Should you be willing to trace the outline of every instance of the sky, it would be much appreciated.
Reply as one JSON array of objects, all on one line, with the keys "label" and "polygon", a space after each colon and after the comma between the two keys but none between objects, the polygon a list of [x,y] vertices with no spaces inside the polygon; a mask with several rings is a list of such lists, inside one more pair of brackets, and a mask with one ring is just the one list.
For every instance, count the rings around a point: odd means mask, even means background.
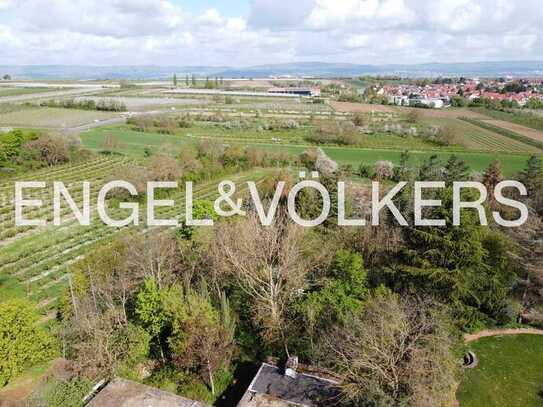
[{"label": "sky", "polygon": [[543,8],[540,0],[240,0],[225,1],[204,0],[0,0],[0,65],[42,65],[46,64],[85,65],[244,66],[307,61],[338,62],[362,64],[401,64],[521,60],[543,60]]}]

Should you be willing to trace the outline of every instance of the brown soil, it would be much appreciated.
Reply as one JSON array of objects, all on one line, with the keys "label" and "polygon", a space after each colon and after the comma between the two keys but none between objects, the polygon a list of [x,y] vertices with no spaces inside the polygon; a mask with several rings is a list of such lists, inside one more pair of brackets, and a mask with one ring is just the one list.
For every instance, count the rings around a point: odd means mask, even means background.
[{"label": "brown soil", "polygon": [[329,103],[332,107],[332,108],[339,112],[358,113],[385,112],[383,113],[393,113],[398,111],[393,106],[389,106],[373,104],[367,104],[344,102],[339,102],[333,101]]}]

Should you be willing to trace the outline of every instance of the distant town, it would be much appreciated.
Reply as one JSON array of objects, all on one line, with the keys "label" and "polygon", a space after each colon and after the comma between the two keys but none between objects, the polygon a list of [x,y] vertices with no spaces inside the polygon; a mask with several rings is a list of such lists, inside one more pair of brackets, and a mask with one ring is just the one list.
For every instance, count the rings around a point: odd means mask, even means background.
[{"label": "distant town", "polygon": [[482,100],[489,100],[500,104],[504,107],[530,107],[535,109],[543,105],[543,82],[542,78],[534,79],[517,79],[509,78],[487,79],[451,79],[438,79],[430,83],[426,81],[416,81],[404,84],[377,86],[372,88],[370,94],[384,97],[389,104],[408,106],[419,106],[437,108],[452,106],[460,107],[472,103],[476,104]]}]

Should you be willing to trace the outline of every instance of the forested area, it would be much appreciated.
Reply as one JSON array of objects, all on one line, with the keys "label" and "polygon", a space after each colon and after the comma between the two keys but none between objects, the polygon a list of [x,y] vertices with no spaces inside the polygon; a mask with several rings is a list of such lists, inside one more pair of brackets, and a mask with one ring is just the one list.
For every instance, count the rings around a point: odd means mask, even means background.
[{"label": "forested area", "polygon": [[[463,209],[461,226],[427,227],[413,226],[412,183],[395,201],[411,224],[403,228],[384,210],[379,227],[337,227],[338,202],[333,200],[330,220],[316,228],[302,228],[288,219],[286,207],[288,190],[296,180],[287,170],[269,175],[261,184],[261,195],[270,203],[277,181],[286,181],[287,190],[280,197],[277,219],[271,227],[261,226],[253,206],[246,206],[247,216],[221,219],[214,228],[197,228],[185,225],[175,230],[154,229],[142,234],[122,232],[71,266],[69,283],[63,292],[55,326],[51,329],[22,328],[32,340],[17,345],[36,360],[55,353],[71,361],[72,380],[54,384],[67,401],[97,379],[119,375],[213,404],[233,381],[238,365],[259,362],[272,355],[280,360],[295,354],[306,364],[329,370],[341,376],[341,406],[426,406],[449,405],[455,398],[463,352],[461,334],[495,326],[543,325],[542,262],[543,167],[540,159],[532,157],[517,178],[529,189],[530,222],[518,229],[480,226],[477,211]],[[382,181],[382,195],[395,179],[445,181],[447,187],[431,193],[431,198],[443,200],[443,206],[427,209],[425,217],[452,219],[452,181],[478,179],[491,191],[503,178],[499,161],[491,164],[484,174],[475,175],[454,155],[446,163],[433,156],[416,167],[405,153],[401,165],[387,172],[375,167],[373,176]],[[353,178],[348,187],[348,216],[368,217],[368,208],[356,200],[367,192],[364,182]],[[298,212],[308,219],[320,214],[320,201],[314,190],[301,192],[296,202]],[[163,160],[150,168],[149,179],[169,178],[184,171],[176,160]],[[197,176],[213,152],[205,144],[198,147],[183,174]],[[346,167],[331,175],[321,174],[320,182],[332,189],[343,176],[351,176]],[[212,203],[202,199],[195,204],[198,217],[215,217]],[[2,338],[13,334],[13,319],[8,310],[2,313]],[[499,210],[504,218],[515,219],[518,213],[491,200],[486,210]],[[315,171],[316,155],[308,151],[298,162]],[[40,392],[33,401],[45,406],[58,391]],[[13,375],[30,361],[7,358]],[[221,162],[228,162],[227,150],[217,154]]]}]

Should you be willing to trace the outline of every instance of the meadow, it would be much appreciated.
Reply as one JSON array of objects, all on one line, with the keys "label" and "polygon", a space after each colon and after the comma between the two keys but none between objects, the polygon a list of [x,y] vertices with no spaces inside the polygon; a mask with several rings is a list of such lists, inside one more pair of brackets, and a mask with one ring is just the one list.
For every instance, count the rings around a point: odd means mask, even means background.
[{"label": "meadow", "polygon": [[543,402],[542,396],[543,388],[543,337],[538,335],[517,335],[515,336],[500,336],[482,339],[470,344],[471,350],[475,352],[479,360],[479,365],[472,369],[466,369],[458,395],[461,406],[472,407],[514,406],[531,407],[541,406]]}]

